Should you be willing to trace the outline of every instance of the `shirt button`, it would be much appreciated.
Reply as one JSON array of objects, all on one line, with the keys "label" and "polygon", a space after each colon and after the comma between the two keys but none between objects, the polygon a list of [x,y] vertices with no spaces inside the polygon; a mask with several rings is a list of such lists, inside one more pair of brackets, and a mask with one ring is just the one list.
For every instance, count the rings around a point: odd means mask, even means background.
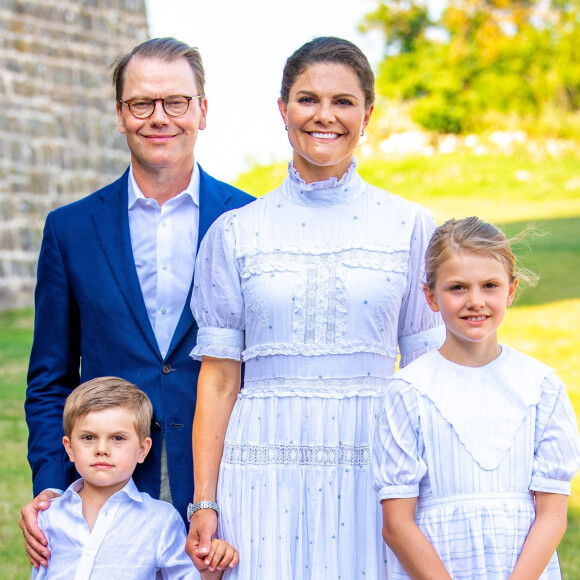
[{"label": "shirt button", "polygon": [[171,366],[168,364],[164,364],[162,368],[162,372],[165,374],[169,374],[172,370]]},{"label": "shirt button", "polygon": [[167,265],[165,262],[162,262],[161,265],[162,270],[166,270],[168,266]]},{"label": "shirt button", "polygon": [[167,311],[166,307],[163,306],[160,310],[161,314],[164,315],[168,312]]}]

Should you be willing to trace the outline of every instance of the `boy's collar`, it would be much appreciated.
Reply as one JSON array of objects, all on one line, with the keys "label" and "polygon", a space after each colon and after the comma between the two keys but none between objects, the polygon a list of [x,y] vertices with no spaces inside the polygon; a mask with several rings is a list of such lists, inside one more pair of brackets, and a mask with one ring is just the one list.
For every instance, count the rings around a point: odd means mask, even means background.
[{"label": "boy's collar", "polygon": [[[134,501],[142,502],[142,497],[132,478],[131,478],[122,489],[113,494],[107,501],[109,501],[113,498],[118,497],[125,496]],[[62,496],[64,498],[70,495],[78,495],[84,484],[83,478],[79,478],[69,486]]]}]

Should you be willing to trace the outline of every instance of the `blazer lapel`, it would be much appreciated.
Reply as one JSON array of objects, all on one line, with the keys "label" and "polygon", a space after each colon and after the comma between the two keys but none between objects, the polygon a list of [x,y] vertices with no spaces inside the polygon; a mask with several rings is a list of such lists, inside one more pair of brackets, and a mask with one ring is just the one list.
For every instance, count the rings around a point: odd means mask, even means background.
[{"label": "blazer lapel", "polygon": [[142,334],[160,359],[161,357],[155,336],[149,320],[134,262],[129,228],[128,213],[128,169],[123,176],[104,191],[102,195],[103,205],[93,212],[92,216],[98,239],[111,270],[112,276],[119,288],[125,300],[128,309],[133,315]]}]

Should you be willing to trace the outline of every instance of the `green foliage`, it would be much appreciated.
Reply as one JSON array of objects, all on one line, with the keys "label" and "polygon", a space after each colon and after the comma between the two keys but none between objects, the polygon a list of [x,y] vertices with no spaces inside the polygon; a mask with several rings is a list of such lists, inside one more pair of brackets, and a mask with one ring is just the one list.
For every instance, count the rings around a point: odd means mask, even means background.
[{"label": "green foliage", "polygon": [[462,133],[465,128],[465,124],[469,111],[469,106],[459,97],[455,100],[450,101],[445,94],[431,94],[417,101],[411,109],[411,116],[414,121],[425,128],[431,131],[443,133]]},{"label": "green foliage", "polygon": [[366,20],[367,26],[379,26],[384,29],[392,45],[396,45],[401,54],[413,52],[424,39],[426,29],[431,23],[426,6],[403,0],[392,0],[393,9],[384,2],[380,2],[377,10],[367,15]]},{"label": "green foliage", "polygon": [[[415,0],[381,0],[377,9],[365,17],[361,29],[379,28],[385,35],[387,55],[379,66],[378,83],[379,94],[414,103],[411,112],[413,120],[429,130],[441,133],[460,133],[485,128],[485,113],[492,111],[506,115],[514,113],[521,118],[540,116],[546,109],[553,108],[569,113],[580,109],[580,16],[580,0],[545,2],[541,0],[450,0],[438,19],[431,21],[423,4]],[[556,136],[561,126],[546,128]]]},{"label": "green foliage", "polygon": [[287,174],[287,163],[278,163],[267,165],[257,165],[249,171],[239,176],[235,182],[235,186],[257,197],[263,195],[277,187],[283,181]]}]

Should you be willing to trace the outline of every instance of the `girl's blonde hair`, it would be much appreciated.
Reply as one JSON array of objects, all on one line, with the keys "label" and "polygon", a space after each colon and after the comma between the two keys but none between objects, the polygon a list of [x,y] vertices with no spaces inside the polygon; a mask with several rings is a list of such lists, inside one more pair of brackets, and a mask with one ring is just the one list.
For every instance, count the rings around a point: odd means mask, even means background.
[{"label": "girl's blonde hair", "polygon": [[512,244],[520,241],[534,231],[529,227],[518,234],[509,238],[497,227],[476,217],[469,217],[458,220],[452,218],[436,229],[431,239],[426,252],[425,261],[426,286],[432,290],[435,288],[438,272],[442,264],[452,256],[461,252],[492,256],[503,264],[511,282],[517,279],[522,283],[533,286],[537,282],[538,276],[526,269],[516,266],[516,258],[511,248]]}]

